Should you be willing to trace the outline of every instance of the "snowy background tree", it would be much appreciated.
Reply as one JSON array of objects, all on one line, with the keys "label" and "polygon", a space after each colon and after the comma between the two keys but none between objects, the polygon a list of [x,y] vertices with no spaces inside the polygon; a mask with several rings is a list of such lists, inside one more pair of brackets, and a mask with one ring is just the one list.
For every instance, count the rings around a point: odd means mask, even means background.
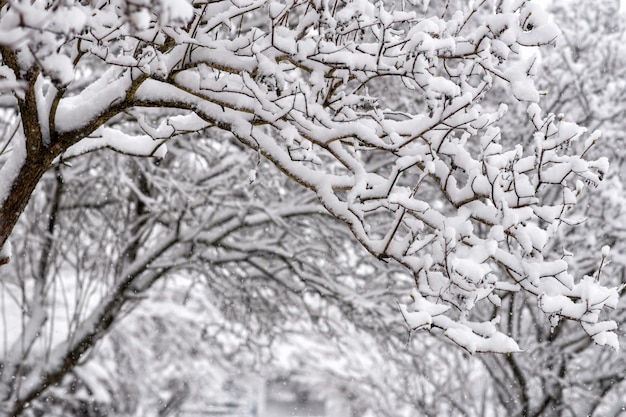
[{"label": "snowy background tree", "polygon": [[[3,347],[0,393],[4,413],[168,414],[197,393],[186,376],[176,377],[186,361],[177,356],[185,351],[209,377],[245,363],[265,364],[278,377],[299,366],[292,379],[317,387],[340,369],[321,395],[353,398],[351,414],[397,415],[415,408],[438,415],[451,408],[480,416],[487,409],[529,415],[564,408],[563,366],[577,366],[568,349],[604,354],[594,343],[618,349],[617,320],[604,311],[617,307],[622,283],[608,246],[616,244],[618,235],[580,241],[582,217],[606,226],[597,210],[584,211],[587,201],[598,201],[605,213],[620,213],[620,200],[590,196],[590,189],[600,189],[609,169],[605,151],[594,149],[601,135],[593,129],[619,119],[618,107],[605,94],[620,85],[619,73],[596,74],[601,59],[585,67],[583,42],[559,47],[538,61],[532,54],[537,47],[557,44],[560,32],[540,5],[524,0],[423,3],[351,1],[98,1],[0,1],[2,126],[0,185],[0,239],[4,277],[2,281]],[[453,382],[453,374],[470,378],[488,371],[497,383],[482,392],[482,401],[460,401],[455,393],[471,389]],[[162,365],[169,376],[129,393],[130,381]],[[606,48],[594,48],[618,69],[619,31],[606,33]],[[546,351],[567,359],[535,370],[517,363]],[[529,388],[532,377],[551,386],[538,394]],[[498,382],[510,378],[517,393],[501,393]],[[500,353],[478,362],[462,353]],[[317,353],[305,360],[289,344]],[[459,363],[456,368],[439,369],[442,363]],[[601,10],[587,20],[607,18]],[[579,9],[565,4],[563,15]],[[280,352],[284,364],[269,360]],[[541,65],[546,75],[534,83]],[[351,361],[346,352],[363,352]],[[585,84],[581,74],[595,74]],[[364,350],[364,340],[377,347]],[[373,365],[391,360],[388,368]]]}]

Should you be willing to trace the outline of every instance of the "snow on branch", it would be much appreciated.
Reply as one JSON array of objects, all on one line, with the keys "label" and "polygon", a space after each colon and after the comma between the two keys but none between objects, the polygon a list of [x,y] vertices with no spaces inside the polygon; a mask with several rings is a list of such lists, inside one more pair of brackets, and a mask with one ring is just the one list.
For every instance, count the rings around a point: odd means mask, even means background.
[{"label": "snow on branch", "polygon": [[[413,304],[400,307],[410,327],[417,329],[441,329],[448,338],[470,352],[520,352],[515,340],[498,329],[497,307],[503,294],[521,290],[533,295],[547,316],[577,320],[596,342],[618,348],[613,322],[602,321],[601,311],[615,306],[620,289],[603,287],[602,280],[574,277],[568,271],[568,263],[550,244],[561,227],[582,221],[569,215],[587,186],[596,187],[608,170],[607,159],[589,159],[587,150],[600,136],[541,110],[540,93],[534,85],[535,60],[523,61],[522,47],[552,45],[559,33],[540,6],[530,1],[474,2],[452,10],[430,7],[392,7],[384,1],[227,1],[197,2],[162,0],[153,5],[118,0],[107,2],[77,2],[56,8],[12,2],[2,12],[2,22],[13,37],[3,39],[6,65],[30,66],[40,69],[40,99],[49,101],[51,150],[72,154],[103,145],[129,154],[159,155],[167,138],[161,133],[184,129],[185,119],[198,128],[217,127],[230,132],[239,141],[263,155],[294,180],[315,192],[327,211],[347,224],[358,241],[376,257],[401,263],[414,276],[417,294]],[[509,145],[499,126],[508,109],[498,101],[497,92],[505,91],[527,109],[528,122],[534,132],[532,139]],[[124,131],[127,121],[119,121],[120,114],[132,114],[145,135],[134,135]],[[154,108],[180,110],[180,115],[154,116]],[[72,25],[62,24],[61,15],[81,15]],[[496,307],[491,317],[483,318],[484,306]],[[155,118],[154,124],[136,115],[144,111]],[[186,119],[191,111],[199,118]]]}]

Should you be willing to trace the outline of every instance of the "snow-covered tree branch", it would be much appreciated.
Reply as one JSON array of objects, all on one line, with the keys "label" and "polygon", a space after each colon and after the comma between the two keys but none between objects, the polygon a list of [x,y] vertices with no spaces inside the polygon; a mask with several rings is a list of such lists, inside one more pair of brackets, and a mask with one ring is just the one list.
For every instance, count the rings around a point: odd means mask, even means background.
[{"label": "snow-covered tree branch", "polygon": [[[345,224],[359,243],[382,262],[398,262],[414,280],[414,290],[401,301],[399,317],[412,329],[439,332],[469,352],[523,352],[513,334],[501,329],[500,303],[508,294],[524,292],[556,328],[562,319],[576,321],[595,343],[617,348],[616,323],[601,316],[606,308],[616,308],[621,286],[607,280],[601,272],[610,248],[596,248],[598,269],[577,275],[570,271],[571,258],[556,243],[561,228],[581,222],[574,208],[588,187],[597,187],[608,171],[608,161],[591,150],[601,136],[540,107],[542,93],[533,85],[538,63],[525,55],[526,48],[552,45],[560,33],[537,3],[521,0],[451,2],[441,5],[339,0],[287,1],[260,0],[240,1],[16,1],[0,1],[0,91],[6,114],[0,174],[0,242],[7,260],[13,230],[41,180],[53,168],[60,177],[64,169],[105,148],[129,155],[151,157],[166,163],[167,148],[176,141],[193,144],[195,131],[227,150],[233,139],[267,160],[294,181],[313,192],[326,211]],[[266,275],[282,279],[265,265],[254,265],[258,253],[281,260],[313,283],[315,279],[304,264],[295,263],[277,238],[257,233],[251,240],[223,241],[225,235],[283,218],[320,214],[314,201],[243,213],[239,210],[203,211],[207,202],[166,200],[172,184],[153,184],[144,179],[127,185],[136,202],[126,241],[108,293],[81,319],[72,339],[50,351],[49,361],[29,371],[22,388],[9,381],[34,343],[34,336],[48,319],[42,311],[53,241],[43,239],[41,266],[33,269],[32,310],[28,310],[23,335],[6,356],[0,394],[23,406],[75,364],[115,320],[130,299],[147,291],[158,278],[181,267],[171,259],[201,259],[209,263],[241,260]],[[531,137],[523,142],[510,140],[501,125],[508,107],[490,99],[503,91],[513,97]],[[189,194],[204,192],[210,200],[213,174],[220,180],[220,165],[199,164],[208,174]],[[61,200],[52,206],[47,238],[54,234],[56,212],[64,206]],[[219,261],[211,251],[199,251],[220,241]],[[164,201],[181,203],[154,215]],[[323,278],[312,285],[335,288]],[[252,166],[247,174],[253,183],[258,172]],[[76,201],[72,205],[101,203]]]}]

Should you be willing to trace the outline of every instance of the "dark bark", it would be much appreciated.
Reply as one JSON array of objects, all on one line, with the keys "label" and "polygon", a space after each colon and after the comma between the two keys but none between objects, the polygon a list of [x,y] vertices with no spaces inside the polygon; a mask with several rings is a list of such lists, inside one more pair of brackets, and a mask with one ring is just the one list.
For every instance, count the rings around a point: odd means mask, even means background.
[{"label": "dark bark", "polygon": [[39,158],[28,155],[25,161],[13,183],[3,204],[0,205],[0,248],[4,245],[23,211],[28,203],[32,194],[42,177],[49,167],[51,161],[46,161],[46,158]]}]

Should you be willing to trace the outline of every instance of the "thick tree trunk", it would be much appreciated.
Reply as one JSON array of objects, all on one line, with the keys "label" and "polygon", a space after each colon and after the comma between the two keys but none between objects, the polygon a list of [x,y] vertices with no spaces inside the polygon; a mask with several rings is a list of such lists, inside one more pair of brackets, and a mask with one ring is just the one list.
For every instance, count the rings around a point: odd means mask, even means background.
[{"label": "thick tree trunk", "polygon": [[[0,178],[0,181],[9,181],[10,185],[4,188],[6,194],[3,201],[0,205],[0,248],[4,245],[23,211],[28,203],[33,192],[43,175],[47,171],[55,157],[60,154],[59,146],[49,147],[54,132],[49,131],[49,126],[42,126],[42,122],[50,125],[48,120],[41,121],[37,103],[37,81],[40,76],[39,70],[31,69],[25,75],[28,85],[22,98],[17,98],[23,135],[23,144],[16,145],[26,147],[21,149],[14,149],[12,158],[25,158],[18,172],[8,172],[13,178]],[[17,66],[15,56],[10,52],[3,49],[3,57],[15,71],[16,75],[20,75],[20,70]],[[11,161],[11,163],[19,163],[19,161]]]},{"label": "thick tree trunk", "polygon": [[45,158],[35,158],[28,156],[11,185],[5,200],[0,206],[0,248],[4,245],[23,211],[28,203],[31,195],[42,177],[49,167],[50,161]]}]

